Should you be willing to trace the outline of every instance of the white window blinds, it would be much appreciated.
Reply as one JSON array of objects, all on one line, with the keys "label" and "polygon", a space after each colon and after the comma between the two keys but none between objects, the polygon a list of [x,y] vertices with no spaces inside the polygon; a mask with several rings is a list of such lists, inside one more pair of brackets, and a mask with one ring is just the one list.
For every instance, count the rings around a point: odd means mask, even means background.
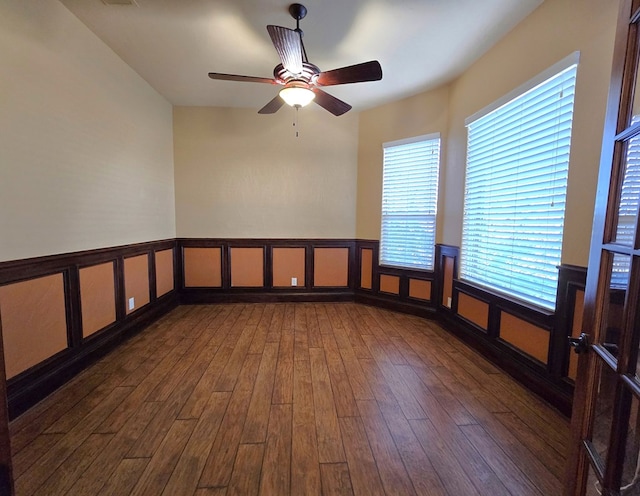
[{"label": "white window blinds", "polygon": [[558,272],[557,268],[561,260],[562,242],[576,72],[575,62],[513,99],[468,123],[468,144],[461,258],[461,278],[546,308],[555,308]]},{"label": "white window blinds", "polygon": [[440,159],[440,138],[438,133],[384,144],[381,239],[380,246],[380,265],[433,270],[438,182],[438,175]]},{"label": "white window blinds", "polygon": [[[637,135],[627,141],[626,146],[626,163],[620,195],[620,203],[618,209],[618,217],[615,238],[615,243],[628,246],[634,246],[637,213],[640,202],[640,137]],[[610,287],[621,289],[626,288],[629,280],[630,264],[630,257],[622,255],[615,255],[613,261]],[[640,116],[633,116],[631,125],[635,125],[640,120]]]}]

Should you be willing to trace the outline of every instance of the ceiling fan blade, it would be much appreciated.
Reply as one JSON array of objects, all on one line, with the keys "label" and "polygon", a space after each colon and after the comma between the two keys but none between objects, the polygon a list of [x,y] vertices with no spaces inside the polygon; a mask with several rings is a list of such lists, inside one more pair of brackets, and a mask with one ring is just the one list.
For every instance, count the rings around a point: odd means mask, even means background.
[{"label": "ceiling fan blade", "polygon": [[272,114],[278,111],[284,104],[284,100],[277,94],[276,97],[266,104],[263,108],[258,111],[259,114]]},{"label": "ceiling fan blade", "polygon": [[379,61],[370,61],[320,73],[316,83],[323,86],[373,81],[382,80],[382,69]]},{"label": "ceiling fan blade", "polygon": [[280,26],[268,25],[267,28],[273,44],[285,69],[293,74],[301,74],[303,69],[302,44],[300,34],[294,30]]},{"label": "ceiling fan blade", "polygon": [[218,80],[236,81],[247,82],[267,83],[272,84],[278,84],[273,78],[268,78],[249,76],[231,74],[217,73],[211,72],[207,74],[211,79]]},{"label": "ceiling fan blade", "polygon": [[352,106],[341,100],[323,91],[318,88],[312,88],[312,91],[316,94],[314,101],[316,103],[329,112],[336,116],[339,116],[349,111],[352,107]]}]

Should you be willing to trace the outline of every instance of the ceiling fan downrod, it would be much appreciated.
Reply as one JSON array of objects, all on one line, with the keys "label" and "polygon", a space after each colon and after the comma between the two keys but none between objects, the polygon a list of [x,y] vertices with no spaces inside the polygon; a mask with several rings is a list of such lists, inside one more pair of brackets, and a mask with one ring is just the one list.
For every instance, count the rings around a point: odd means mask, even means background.
[{"label": "ceiling fan downrod", "polygon": [[288,10],[290,14],[296,21],[296,31],[300,37],[301,46],[302,50],[303,60],[308,63],[308,59],[305,46],[303,40],[304,33],[300,28],[300,20],[306,16],[307,12],[307,8],[303,5],[298,3],[295,3],[290,5]]}]

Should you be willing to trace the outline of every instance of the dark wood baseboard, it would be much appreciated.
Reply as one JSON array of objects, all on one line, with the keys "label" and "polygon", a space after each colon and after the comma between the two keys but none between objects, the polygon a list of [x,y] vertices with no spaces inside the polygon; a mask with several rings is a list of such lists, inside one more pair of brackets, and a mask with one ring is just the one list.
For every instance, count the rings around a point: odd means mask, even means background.
[{"label": "dark wood baseboard", "polygon": [[178,293],[174,291],[139,309],[124,320],[106,328],[90,338],[86,339],[82,347],[75,349],[69,348],[36,366],[31,368],[8,381],[8,407],[10,420],[14,418],[44,398],[52,392],[67,382],[85,368],[96,361],[125,340],[139,332],[179,305]]},{"label": "dark wood baseboard", "polygon": [[289,302],[343,302],[354,301],[354,294],[351,290],[339,291],[316,292],[290,291],[283,292],[271,291],[267,292],[261,291],[249,291],[245,292],[239,291],[202,291],[190,289],[186,289],[181,292],[180,299],[181,304],[204,304],[227,303],[266,303]]},{"label": "dark wood baseboard", "polygon": [[432,306],[428,306],[428,302],[423,303],[417,302],[403,301],[393,297],[388,297],[360,292],[356,292],[354,299],[355,302],[399,312],[414,315],[425,318],[433,319],[436,318],[436,309]]},{"label": "dark wood baseboard", "polygon": [[14,494],[14,490],[12,476],[12,471],[10,465],[4,464],[0,464],[0,495],[5,496],[9,496]]}]

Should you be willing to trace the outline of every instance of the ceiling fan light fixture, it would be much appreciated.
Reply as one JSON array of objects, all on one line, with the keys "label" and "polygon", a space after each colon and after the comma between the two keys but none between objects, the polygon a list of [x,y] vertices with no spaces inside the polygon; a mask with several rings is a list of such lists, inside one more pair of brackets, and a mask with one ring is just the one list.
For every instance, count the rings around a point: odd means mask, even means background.
[{"label": "ceiling fan light fixture", "polygon": [[279,92],[280,97],[289,105],[293,107],[303,107],[309,104],[315,97],[315,93],[309,89],[307,85],[302,83],[303,84],[289,84]]}]

